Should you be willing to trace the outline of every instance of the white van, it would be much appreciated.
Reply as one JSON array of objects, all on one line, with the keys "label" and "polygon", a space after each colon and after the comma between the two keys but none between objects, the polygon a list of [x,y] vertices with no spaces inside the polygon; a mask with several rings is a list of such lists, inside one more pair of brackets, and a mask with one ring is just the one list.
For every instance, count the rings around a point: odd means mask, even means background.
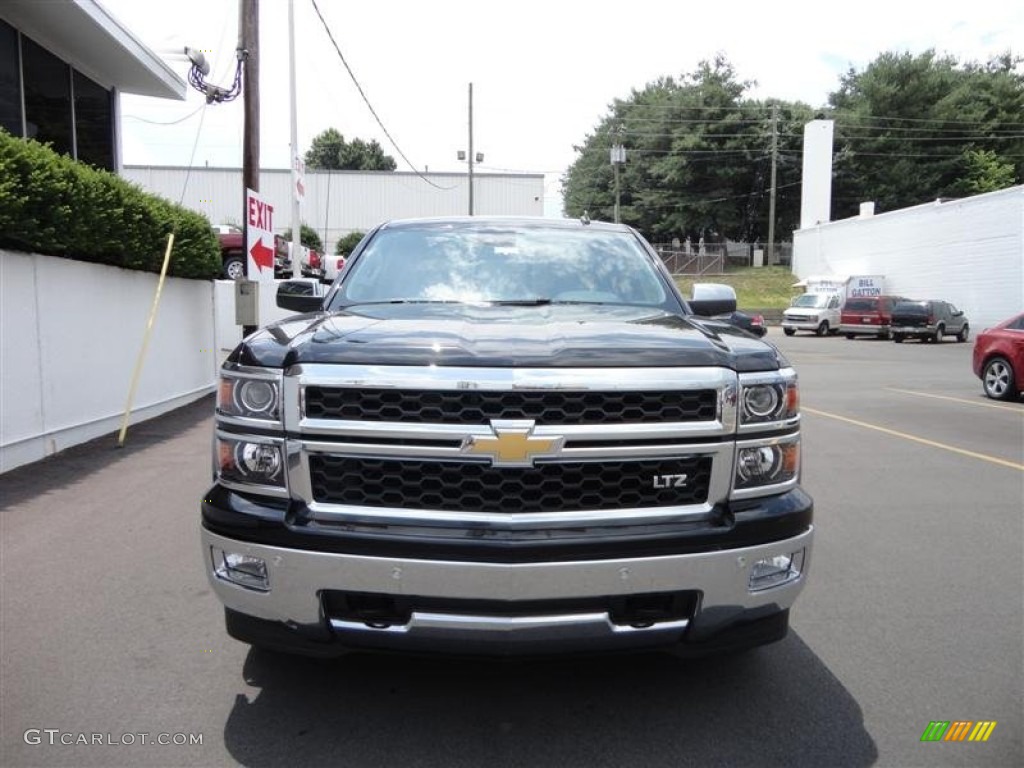
[{"label": "white van", "polygon": [[787,336],[792,336],[797,330],[813,332],[820,336],[839,333],[843,298],[841,293],[804,293],[795,299],[790,307],[783,312],[782,329]]}]

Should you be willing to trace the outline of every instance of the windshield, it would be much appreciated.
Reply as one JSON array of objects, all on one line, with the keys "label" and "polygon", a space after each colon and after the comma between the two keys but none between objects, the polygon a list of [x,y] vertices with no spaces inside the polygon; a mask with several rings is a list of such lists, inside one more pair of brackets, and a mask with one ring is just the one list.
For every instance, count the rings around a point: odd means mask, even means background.
[{"label": "windshield", "polygon": [[658,306],[667,301],[666,289],[651,260],[635,236],[629,232],[555,227],[522,227],[513,225],[477,224],[470,222],[403,226],[378,232],[359,256],[338,295],[345,304],[405,302],[504,303],[518,304],[587,303]]},{"label": "windshield", "polygon": [[792,306],[804,308],[823,308],[827,305],[829,297],[825,294],[803,294],[796,299]]}]

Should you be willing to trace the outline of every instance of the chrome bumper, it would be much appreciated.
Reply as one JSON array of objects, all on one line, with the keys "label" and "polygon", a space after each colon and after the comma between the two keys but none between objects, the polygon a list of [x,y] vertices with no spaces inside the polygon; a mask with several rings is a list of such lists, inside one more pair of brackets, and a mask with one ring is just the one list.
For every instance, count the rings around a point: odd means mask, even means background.
[{"label": "chrome bumper", "polygon": [[[810,565],[813,528],[794,538],[748,548],[683,555],[596,561],[500,564],[381,558],[287,549],[235,541],[202,529],[203,556],[212,588],[226,607],[236,612],[298,629],[329,626],[334,640],[344,645],[415,649],[425,645],[452,650],[514,645],[548,650],[638,647],[679,642],[688,632],[691,637],[709,634],[741,621],[788,609],[803,588]],[[406,625],[380,625],[324,617],[320,594],[324,590],[440,598],[515,601],[623,596],[694,590],[702,595],[694,617],[637,626],[615,624],[608,613],[590,612],[529,616],[488,616],[439,611],[414,612]],[[266,562],[269,590],[255,591],[222,579],[214,571],[213,548],[260,558]],[[778,586],[752,592],[749,586],[750,569],[758,559],[804,550],[800,577]]]}]

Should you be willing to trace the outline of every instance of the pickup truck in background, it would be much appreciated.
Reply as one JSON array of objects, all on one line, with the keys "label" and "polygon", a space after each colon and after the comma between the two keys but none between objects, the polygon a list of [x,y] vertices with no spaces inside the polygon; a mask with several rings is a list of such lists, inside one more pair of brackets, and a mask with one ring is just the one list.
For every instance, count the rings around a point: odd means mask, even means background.
[{"label": "pickup truck in background", "polygon": [[[219,224],[212,227],[218,239],[222,257],[222,276],[226,279],[236,280],[245,277],[245,251],[244,234],[241,228],[228,224]],[[291,261],[289,257],[289,244],[279,235],[275,235],[275,278],[286,278],[291,277]]]}]

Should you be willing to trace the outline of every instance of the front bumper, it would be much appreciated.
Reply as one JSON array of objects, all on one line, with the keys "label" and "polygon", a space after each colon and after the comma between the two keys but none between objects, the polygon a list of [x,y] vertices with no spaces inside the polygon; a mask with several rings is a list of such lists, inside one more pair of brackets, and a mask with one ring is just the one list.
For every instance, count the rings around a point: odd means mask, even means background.
[{"label": "front bumper", "polygon": [[[229,632],[240,639],[278,649],[322,656],[336,655],[354,647],[489,654],[543,653],[585,650],[602,651],[673,645],[696,650],[749,646],[780,639],[785,633],[789,609],[804,586],[810,564],[813,526],[792,537],[752,546],[684,554],[579,561],[495,563],[384,557],[295,549],[237,540],[212,532],[204,525],[202,532],[203,555],[211,585],[227,609]],[[217,551],[239,553],[265,561],[268,591],[257,591],[225,580],[215,572]],[[760,559],[802,551],[799,574],[785,584],[754,591],[749,586],[751,567]],[[415,606],[402,620],[331,614],[338,594]],[[661,595],[676,595],[683,612],[657,620],[640,619],[636,613],[624,620],[602,605],[622,605],[632,598],[641,602]]]},{"label": "front bumper", "polygon": [[781,325],[784,329],[800,330],[807,331],[816,331],[820,324],[821,320],[817,318],[799,319],[783,318]]}]

